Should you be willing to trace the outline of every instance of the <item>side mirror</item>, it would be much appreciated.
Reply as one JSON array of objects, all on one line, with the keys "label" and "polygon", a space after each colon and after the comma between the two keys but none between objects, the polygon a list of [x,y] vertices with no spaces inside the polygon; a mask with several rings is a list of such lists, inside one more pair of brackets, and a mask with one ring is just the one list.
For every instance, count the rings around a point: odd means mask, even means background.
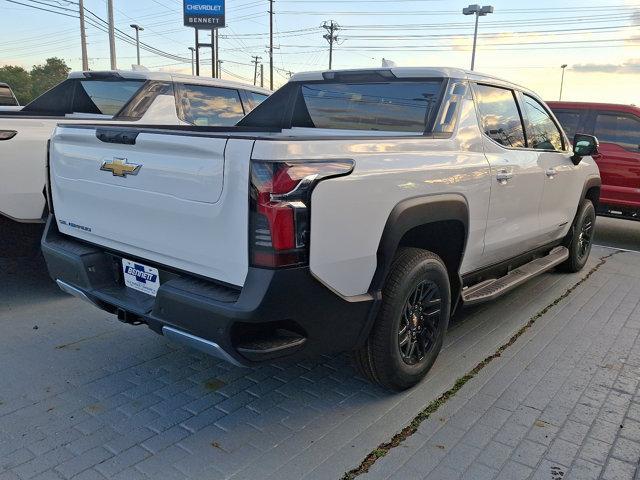
[{"label": "side mirror", "polygon": [[574,164],[578,165],[581,161],[583,157],[596,155],[598,152],[599,143],[596,137],[590,135],[580,134],[575,134],[573,145],[574,154],[571,158]]}]

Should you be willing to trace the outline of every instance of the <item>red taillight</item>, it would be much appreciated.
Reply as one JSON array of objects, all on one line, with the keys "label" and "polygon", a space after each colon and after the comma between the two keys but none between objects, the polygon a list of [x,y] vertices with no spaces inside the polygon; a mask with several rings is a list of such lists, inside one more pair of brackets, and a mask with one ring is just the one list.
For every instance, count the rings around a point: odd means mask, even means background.
[{"label": "red taillight", "polygon": [[325,178],[349,174],[353,168],[353,161],[322,161],[297,162],[251,161],[250,221],[250,252],[252,265],[262,267],[278,267],[303,265],[308,262],[308,252],[310,217],[310,199],[312,191],[317,182]]}]

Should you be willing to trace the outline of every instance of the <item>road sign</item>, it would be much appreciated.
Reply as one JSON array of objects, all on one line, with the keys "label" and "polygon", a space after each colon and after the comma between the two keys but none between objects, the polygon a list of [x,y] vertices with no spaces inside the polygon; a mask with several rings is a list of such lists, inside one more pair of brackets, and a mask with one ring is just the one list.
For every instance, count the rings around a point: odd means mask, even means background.
[{"label": "road sign", "polygon": [[200,29],[212,29],[225,27],[225,0],[183,0],[184,20],[184,25]]}]

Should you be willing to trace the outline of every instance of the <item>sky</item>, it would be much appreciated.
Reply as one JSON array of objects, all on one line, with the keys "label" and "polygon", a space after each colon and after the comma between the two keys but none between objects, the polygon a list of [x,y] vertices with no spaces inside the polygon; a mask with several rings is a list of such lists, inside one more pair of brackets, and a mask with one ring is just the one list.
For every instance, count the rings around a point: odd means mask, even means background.
[{"label": "sky", "polygon": [[[488,0],[495,10],[493,14],[480,18],[476,70],[510,80],[532,89],[548,100],[558,100],[563,64],[567,64],[564,81],[563,100],[610,102],[640,105],[640,0],[616,0],[608,4],[603,0],[539,0],[535,2],[516,0]],[[474,18],[460,12],[469,3],[446,0],[274,0],[275,20],[274,81],[276,88],[286,82],[289,72],[328,69],[329,49],[321,24],[333,19],[340,27],[334,53],[333,68],[364,68],[381,67],[383,57],[400,66],[442,66],[470,68]],[[0,65],[19,65],[29,68],[52,56],[62,57],[75,71],[82,68],[77,0],[0,0]],[[141,41],[166,55],[142,51],[142,64],[149,69],[191,73],[189,46],[194,46],[194,29],[182,25],[182,0],[114,0],[116,29],[133,36],[132,22],[142,26]],[[227,27],[220,30],[220,57],[223,61],[223,78],[253,83],[252,56],[260,56],[265,66],[265,85],[268,85],[269,0],[226,0]],[[108,35],[103,30],[107,13],[106,0],[85,0],[90,69],[109,69]],[[119,69],[130,69],[135,60],[135,47],[118,38],[116,48]],[[203,47],[201,75],[211,76],[211,51]],[[206,31],[200,31],[201,43],[210,41]],[[54,10],[59,13],[37,10],[33,6]]]}]

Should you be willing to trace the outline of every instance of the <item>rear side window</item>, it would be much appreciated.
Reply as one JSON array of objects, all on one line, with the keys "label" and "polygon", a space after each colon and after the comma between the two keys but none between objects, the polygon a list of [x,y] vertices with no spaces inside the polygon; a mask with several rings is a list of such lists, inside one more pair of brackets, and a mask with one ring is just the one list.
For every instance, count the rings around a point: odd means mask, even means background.
[{"label": "rear side window", "polygon": [[314,83],[301,85],[297,97],[292,122],[293,127],[321,128],[328,129],[410,132],[423,134],[426,128],[427,121],[437,106],[442,81],[406,82],[399,82],[383,83]]},{"label": "rear side window", "polygon": [[581,118],[581,113],[577,111],[559,110],[554,110],[554,114],[562,126],[567,135],[572,139],[578,131],[579,126]]},{"label": "rear side window", "polygon": [[0,106],[15,106],[19,104],[14,97],[12,92],[10,88],[6,86],[0,86]]},{"label": "rear side window", "polygon": [[189,85],[183,84],[180,89],[179,100],[179,109],[181,119],[190,124],[200,126],[233,126],[245,115],[238,90],[200,85]]},{"label": "rear side window", "polygon": [[543,105],[535,99],[525,94],[524,97],[524,106],[528,122],[527,137],[529,141],[529,147],[534,149],[563,151],[563,147],[562,134]]},{"label": "rear side window", "polygon": [[268,95],[250,91],[246,91],[247,97],[248,97],[251,109],[255,109],[258,106],[265,100],[268,98]]},{"label": "rear side window", "polygon": [[114,118],[114,120],[132,121],[136,121],[141,119],[159,95],[165,95],[174,96],[173,84],[169,82],[152,81],[148,81],[145,85],[119,112]]},{"label": "rear side window", "polygon": [[119,111],[143,85],[143,80],[125,80],[121,79],[103,80],[85,80],[71,79],[63,82],[40,96],[23,108],[22,112],[28,112],[52,115],[62,115],[76,113],[113,115]]},{"label": "rear side window", "polygon": [[596,117],[594,133],[600,142],[611,143],[616,144],[626,149],[637,151],[640,149],[640,119],[634,116],[622,114],[610,113],[598,113]]},{"label": "rear side window", "polygon": [[482,127],[485,134],[501,145],[508,147],[522,148],[525,147],[525,141],[523,124],[513,91],[509,89],[479,84],[476,88],[477,103],[482,123]]}]

